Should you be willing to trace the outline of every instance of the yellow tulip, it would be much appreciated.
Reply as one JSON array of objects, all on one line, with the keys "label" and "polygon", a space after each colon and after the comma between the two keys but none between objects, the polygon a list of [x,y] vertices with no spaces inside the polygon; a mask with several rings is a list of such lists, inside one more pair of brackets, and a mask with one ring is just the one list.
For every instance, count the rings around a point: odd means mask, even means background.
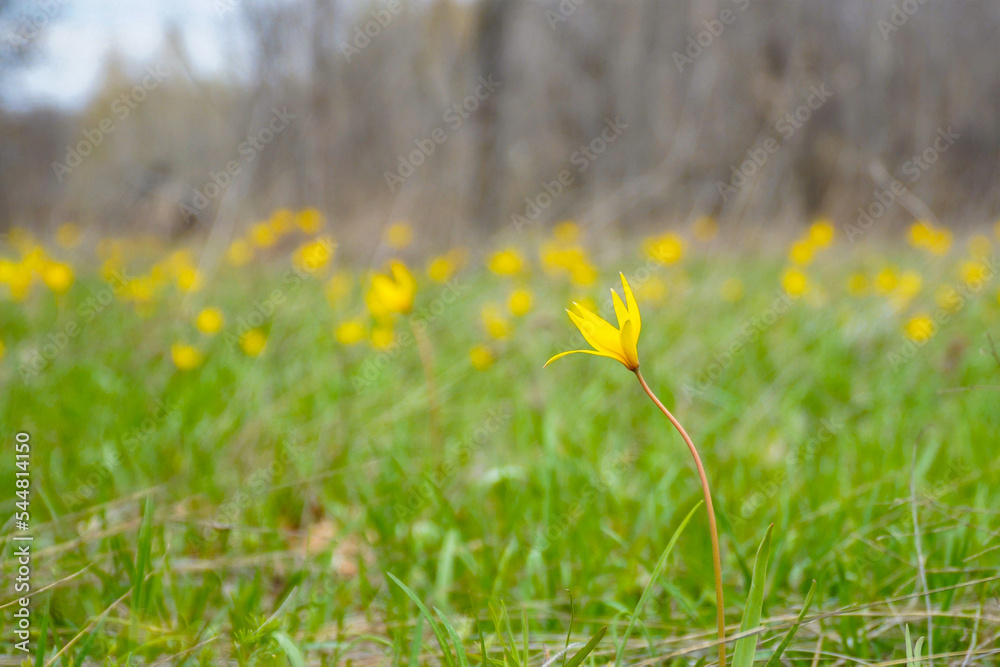
[{"label": "yellow tulip", "polygon": [[508,307],[512,315],[518,317],[526,315],[532,309],[532,296],[531,292],[525,289],[519,289],[512,292],[508,300]]},{"label": "yellow tulip", "polygon": [[321,212],[314,208],[308,208],[300,211],[295,217],[295,221],[299,228],[306,234],[314,234],[320,231],[324,227],[326,222]]},{"label": "yellow tulip", "polygon": [[397,260],[390,262],[391,275],[377,273],[372,277],[371,285],[366,298],[370,310],[375,317],[383,317],[391,313],[406,314],[412,310],[416,288],[416,282],[405,264]]},{"label": "yellow tulip", "polygon": [[925,315],[917,315],[909,320],[904,328],[904,332],[907,338],[915,342],[924,342],[934,335],[936,328],[935,324],[929,316]]},{"label": "yellow tulip", "polygon": [[546,366],[558,359],[573,353],[585,353],[617,360],[630,370],[635,371],[639,368],[637,344],[641,328],[641,318],[637,303],[624,275],[620,274],[625,296],[625,303],[612,288],[612,297],[618,324],[618,328],[581,305],[574,303],[577,313],[567,309],[568,316],[594,350],[573,350],[557,354],[546,362]]},{"label": "yellow tulip", "polygon": [[433,259],[428,265],[426,271],[429,278],[436,282],[443,283],[448,281],[455,272],[455,264],[450,257],[446,255],[442,255]]},{"label": "yellow tulip", "polygon": [[171,346],[171,357],[176,367],[181,370],[190,370],[200,365],[203,360],[203,354],[196,348],[189,345],[177,343]]},{"label": "yellow tulip", "polygon": [[395,249],[403,249],[411,244],[413,237],[413,228],[408,222],[400,221],[393,224],[386,230],[385,239],[389,246]]},{"label": "yellow tulip", "polygon": [[227,259],[232,266],[237,267],[243,266],[251,261],[253,257],[253,248],[247,240],[237,239],[232,242],[227,250]]},{"label": "yellow tulip", "polygon": [[789,268],[782,274],[781,283],[784,290],[788,295],[794,298],[801,296],[807,292],[809,288],[809,284],[807,276],[800,270],[793,268]]},{"label": "yellow tulip", "polygon": [[524,261],[519,252],[513,248],[507,248],[492,255],[488,263],[488,268],[497,275],[509,276],[518,274],[524,269]]},{"label": "yellow tulip", "polygon": [[74,280],[74,275],[71,267],[66,264],[55,262],[48,262],[42,270],[42,278],[46,285],[56,294],[65,294],[73,284]]},{"label": "yellow tulip", "polygon": [[476,370],[484,371],[491,367],[495,361],[493,353],[485,346],[481,345],[477,345],[469,351],[470,362]]},{"label": "yellow tulip", "polygon": [[240,345],[246,355],[256,357],[260,355],[266,346],[267,341],[267,337],[265,333],[259,329],[253,329],[241,337]]},{"label": "yellow tulip", "polygon": [[202,310],[198,315],[195,323],[198,330],[207,335],[214,335],[220,331],[224,323],[224,317],[222,312],[217,308],[209,307]]},{"label": "yellow tulip", "polygon": [[835,229],[829,218],[820,218],[810,226],[808,239],[811,245],[817,248],[824,248],[828,246],[832,243],[835,233]]},{"label": "yellow tulip", "polygon": [[366,334],[364,324],[359,320],[355,319],[346,321],[337,326],[335,332],[336,341],[344,345],[353,345],[358,343],[364,339]]}]

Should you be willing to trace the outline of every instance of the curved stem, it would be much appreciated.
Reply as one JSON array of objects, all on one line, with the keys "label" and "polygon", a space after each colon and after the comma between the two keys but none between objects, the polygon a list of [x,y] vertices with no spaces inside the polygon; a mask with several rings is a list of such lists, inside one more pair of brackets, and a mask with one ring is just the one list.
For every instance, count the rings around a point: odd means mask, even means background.
[{"label": "curved stem", "polygon": [[635,373],[645,392],[670,421],[685,441],[694,459],[702,486],[711,536],[717,605],[718,643],[719,667],[725,667],[726,663],[725,628],[725,617],[723,593],[721,570],[721,561],[718,534],[713,504],[709,486],[704,468],[698,452],[692,441],[682,426],[651,390],[638,369]]}]

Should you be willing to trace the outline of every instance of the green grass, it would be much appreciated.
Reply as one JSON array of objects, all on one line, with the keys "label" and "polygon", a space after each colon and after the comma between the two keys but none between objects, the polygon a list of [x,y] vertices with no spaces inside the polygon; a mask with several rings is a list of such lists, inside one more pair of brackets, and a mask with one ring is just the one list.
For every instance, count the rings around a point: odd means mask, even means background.
[{"label": "green grass", "polygon": [[[540,665],[568,645],[567,660],[605,625],[609,630],[582,664],[611,663],[645,589],[651,590],[622,654],[624,665],[654,657],[678,665],[713,659],[715,614],[711,553],[704,510],[695,513],[653,585],[649,579],[661,553],[702,493],[684,444],[627,371],[607,358],[571,357],[541,370],[554,352],[585,346],[561,310],[574,297],[591,294],[604,309],[619,269],[639,288],[643,259],[627,257],[607,265],[594,289],[574,288],[540,273],[518,282],[471,267],[458,275],[458,298],[422,279],[415,310],[426,314],[439,410],[432,429],[423,370],[412,334],[390,352],[338,345],[330,334],[336,323],[362,311],[360,291],[331,307],[318,277],[289,281],[284,259],[263,270],[223,269],[193,296],[169,291],[142,313],[116,300],[85,322],[78,305],[107,286],[87,271],[63,298],[38,289],[24,302],[0,301],[2,420],[6,454],[0,458],[4,517],[13,512],[13,433],[31,433],[33,588],[60,582],[33,598],[34,630],[48,623],[47,659],[81,635],[59,658],[63,666],[111,658],[186,664],[481,664],[484,650],[495,663]],[[999,281],[969,297],[925,345],[909,348],[901,329],[912,312],[933,311],[936,286],[954,284],[955,257],[930,261],[903,251],[891,255],[895,265],[921,267],[926,285],[913,304],[896,313],[883,296],[847,297],[843,287],[849,271],[880,269],[883,259],[840,248],[807,269],[815,290],[763,324],[779,292],[781,259],[698,255],[654,272],[670,283],[663,303],[644,302],[639,354],[645,376],[701,449],[719,512],[728,621],[735,635],[748,593],[756,548],[774,523],[756,660],[763,664],[793,623],[814,579],[816,598],[782,659],[830,664],[841,654],[872,663],[906,659],[905,626],[945,663],[975,646],[991,651],[998,628],[1000,390],[956,387],[1000,384],[1000,363],[989,352],[988,333],[1000,339]],[[467,351],[487,339],[479,323],[479,308],[522,282],[535,291],[535,307],[506,341],[492,343],[498,361],[485,372],[472,369]],[[277,289],[283,297],[268,320],[269,343],[260,358],[248,358],[226,337]],[[37,375],[22,380],[19,364],[72,321],[81,328]],[[169,360],[172,342],[195,341],[207,354],[200,369],[179,372]],[[219,306],[228,317],[224,332],[208,340],[190,325],[201,306]],[[915,502],[935,633],[930,638],[912,518]],[[741,278],[747,294],[735,305],[718,297],[723,280]],[[11,630],[3,631],[0,652],[15,656]],[[741,349],[712,367],[734,340]],[[17,598],[5,582],[0,604]],[[5,541],[3,560],[10,564],[14,543]]]}]

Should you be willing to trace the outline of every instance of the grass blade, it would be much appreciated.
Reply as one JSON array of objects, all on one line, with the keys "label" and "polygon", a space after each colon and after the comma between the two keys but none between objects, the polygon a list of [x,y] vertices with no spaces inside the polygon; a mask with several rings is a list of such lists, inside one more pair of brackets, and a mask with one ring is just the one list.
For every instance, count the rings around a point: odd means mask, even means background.
[{"label": "grass blade", "polygon": [[301,652],[290,637],[282,631],[272,633],[272,638],[278,643],[292,667],[305,667],[306,663]]},{"label": "grass blade", "polygon": [[[752,582],[740,628],[740,634],[755,630],[760,622],[766,579],[767,562],[770,554],[771,539],[773,524],[768,527],[764,540],[758,549],[754,565]],[[754,659],[759,634],[755,633],[737,640],[733,658],[732,667],[751,667]]]},{"label": "grass blade", "polygon": [[653,586],[658,579],[668,557],[683,531],[696,511],[702,505],[703,501],[699,501],[690,511],[676,530],[660,557],[631,617],[625,633],[620,643],[616,654],[615,665],[620,665],[624,649]]},{"label": "grass blade", "polygon": [[429,624],[442,650],[442,661],[449,667],[454,667],[454,661],[446,638],[440,628],[435,622],[428,609],[412,590],[411,590],[390,572],[385,573],[417,606],[421,613]]},{"label": "grass blade", "polygon": [[809,609],[816,589],[816,581],[813,580],[802,607],[796,621],[788,631],[775,651],[766,663],[765,667],[779,667],[781,656],[792,640]]},{"label": "grass blade", "polygon": [[580,649],[569,661],[565,663],[565,667],[578,667],[587,656],[593,651],[603,638],[608,630],[608,626],[603,626],[588,642],[585,646]]},{"label": "grass blade", "polygon": [[460,667],[469,667],[468,657],[464,645],[455,629],[446,616],[441,610],[435,607],[434,610],[440,618],[455,648]]}]

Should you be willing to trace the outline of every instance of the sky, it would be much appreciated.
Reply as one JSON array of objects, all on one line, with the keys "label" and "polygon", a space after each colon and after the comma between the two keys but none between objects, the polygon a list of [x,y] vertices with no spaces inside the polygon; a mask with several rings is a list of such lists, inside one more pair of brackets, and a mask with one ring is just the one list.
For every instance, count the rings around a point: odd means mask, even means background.
[{"label": "sky", "polygon": [[224,3],[235,4],[241,0],[24,0],[13,10],[10,20],[0,23],[0,49],[10,49],[15,36],[36,25],[42,27],[33,38],[35,57],[30,65],[5,78],[0,95],[0,102],[9,108],[23,110],[47,105],[71,111],[82,107],[99,86],[104,65],[109,55],[117,50],[138,73],[145,65],[153,63],[166,49],[165,33],[171,23],[179,27],[186,51],[199,77],[226,74],[233,66],[226,62],[226,39],[220,39],[227,31],[234,34],[239,31],[237,11],[226,11]]}]

